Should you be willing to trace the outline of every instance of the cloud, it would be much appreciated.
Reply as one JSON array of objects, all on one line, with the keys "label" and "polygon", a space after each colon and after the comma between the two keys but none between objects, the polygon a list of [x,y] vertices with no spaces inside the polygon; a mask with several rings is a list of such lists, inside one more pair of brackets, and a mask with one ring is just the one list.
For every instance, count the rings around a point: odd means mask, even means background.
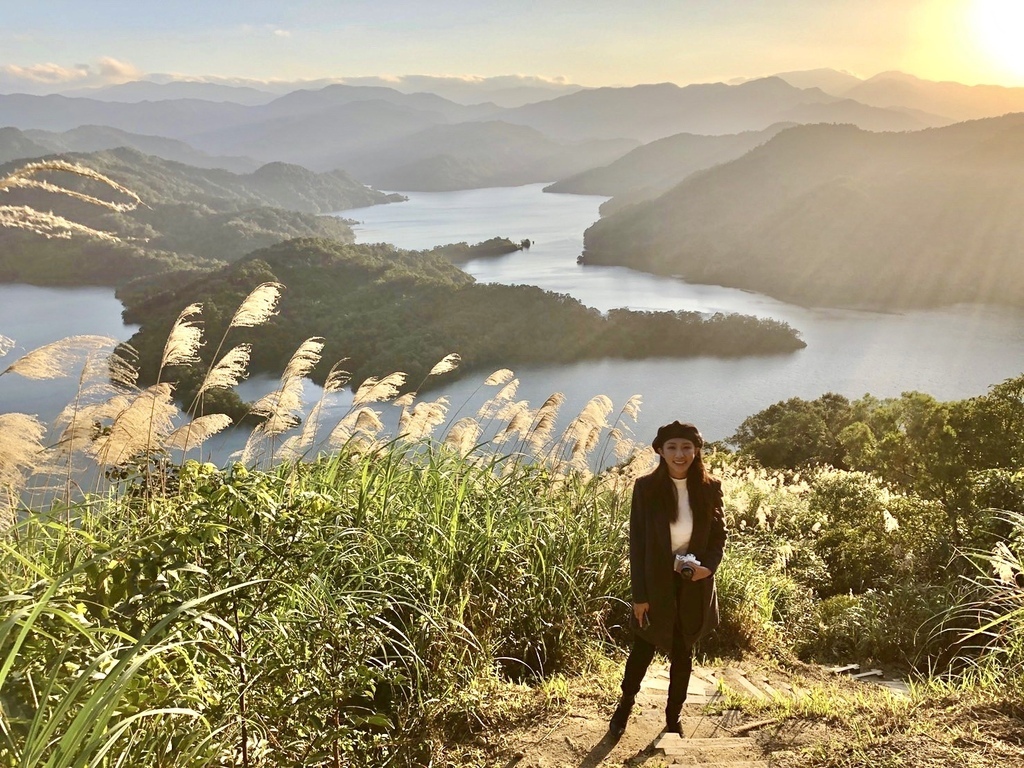
[{"label": "cloud", "polygon": [[282,29],[276,29],[272,32],[275,36],[283,38],[289,38],[293,35],[290,31]]},{"label": "cloud", "polygon": [[108,82],[125,82],[139,79],[143,74],[140,70],[131,63],[125,62],[109,57],[103,57],[98,60],[97,67],[99,76]]},{"label": "cloud", "polygon": [[140,70],[132,64],[110,57],[101,57],[93,64],[76,64],[72,66],[65,66],[54,63],[44,63],[25,66],[14,64],[0,65],[0,92],[17,91],[31,93],[51,92],[55,87],[73,86],[78,87],[92,87],[125,82],[137,79],[142,76]]},{"label": "cloud", "polygon": [[62,84],[80,81],[89,75],[88,65],[77,65],[73,67],[65,67],[52,63],[27,66],[13,65],[6,65],[0,66],[0,73],[5,79],[22,80],[28,83],[53,84]]}]

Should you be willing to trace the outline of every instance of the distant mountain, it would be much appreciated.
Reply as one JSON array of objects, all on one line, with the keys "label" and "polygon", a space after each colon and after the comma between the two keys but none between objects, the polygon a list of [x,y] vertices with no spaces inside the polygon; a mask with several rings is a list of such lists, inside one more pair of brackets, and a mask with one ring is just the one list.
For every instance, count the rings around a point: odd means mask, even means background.
[{"label": "distant mountain", "polygon": [[518,185],[548,180],[606,163],[622,156],[637,144],[628,140],[612,140],[571,143],[556,142],[528,127],[494,121],[435,126],[393,142],[374,151],[346,159],[345,166],[377,187],[388,189],[431,191]]},{"label": "distant mountain", "polygon": [[840,123],[849,124],[870,131],[911,131],[948,125],[954,121],[942,116],[900,107],[884,108],[874,107],[848,98],[839,100],[826,104],[801,104],[781,112],[780,117],[785,121],[803,124],[824,123]]},{"label": "distant mountain", "polygon": [[198,99],[216,102],[227,102],[251,106],[269,103],[279,95],[274,92],[255,88],[194,81],[176,81],[159,83],[147,80],[130,82],[93,88],[86,88],[63,91],[61,95],[72,97],[83,97],[104,101],[134,103],[146,101],[157,101],[177,99]]},{"label": "distant mountain", "polygon": [[223,128],[243,124],[251,119],[253,107],[194,99],[188,99],[135,103],[117,103],[85,98],[71,98],[56,95],[40,96],[21,94],[0,95],[0,124],[25,129],[37,129],[60,132],[86,125],[105,125],[133,133],[183,139],[190,134],[215,126]]},{"label": "distant mountain", "polygon": [[763,131],[750,131],[739,134],[719,136],[705,136],[683,133],[643,145],[608,165],[591,169],[557,182],[544,189],[548,192],[614,196],[602,206],[602,213],[606,214],[632,203],[657,197],[677,185],[690,174],[737,158],[793,124],[784,123],[771,126]]},{"label": "distant mountain", "polygon": [[680,87],[670,83],[635,86],[631,88],[602,88],[580,92],[505,112],[501,120],[527,125],[561,140],[626,137],[648,142],[683,132],[707,135],[733,134],[751,130],[762,130],[772,124],[789,121],[812,122],[868,121],[874,130],[902,130],[925,127],[925,123],[893,109],[887,114],[868,107],[859,112],[838,98],[817,89],[798,89],[779,78],[766,78],[732,86],[720,83]]},{"label": "distant mountain", "polygon": [[53,151],[29,138],[24,132],[12,127],[0,128],[0,163],[6,163],[10,161],[35,158],[49,154]]},{"label": "distant mountain", "polygon": [[123,102],[155,101],[186,98],[229,102],[252,106],[265,104],[284,94],[299,90],[318,90],[332,85],[378,87],[406,94],[429,93],[462,105],[493,103],[501,107],[512,108],[582,90],[584,86],[521,75],[475,78],[415,75],[396,77],[359,77],[286,82],[282,81],[266,82],[238,79],[208,78],[203,81],[181,80],[172,76],[153,74],[143,80],[107,86],[62,91],[60,95]]},{"label": "distant mountain", "polygon": [[43,150],[32,156],[73,152],[93,152],[126,147],[161,158],[201,168],[221,168],[237,173],[248,173],[259,167],[260,163],[254,160],[242,157],[212,156],[195,149],[182,141],[156,136],[139,135],[106,126],[84,126],[60,133],[37,130],[26,130],[23,135]]},{"label": "distant mountain", "polygon": [[929,113],[946,115],[957,121],[998,116],[1009,113],[1024,111],[1024,88],[1015,88],[991,85],[970,86],[954,82],[937,82],[925,80],[900,72],[883,72],[846,90],[842,95],[862,103],[884,108],[900,106]]},{"label": "distant mountain", "polygon": [[660,198],[625,209],[596,223],[585,234],[585,260],[589,263],[622,264],[663,274],[677,274],[693,282],[720,284],[764,292],[794,302],[816,305],[896,308],[971,301],[1024,304],[1024,229],[1019,212],[1024,208],[1024,115],[1013,115],[911,133],[870,133],[843,124],[792,127],[740,158],[692,176]]},{"label": "distant mountain", "polygon": [[827,68],[809,70],[777,73],[773,77],[778,77],[793,86],[800,89],[816,88],[835,96],[843,96],[851,88],[864,81],[858,77],[848,72]]}]

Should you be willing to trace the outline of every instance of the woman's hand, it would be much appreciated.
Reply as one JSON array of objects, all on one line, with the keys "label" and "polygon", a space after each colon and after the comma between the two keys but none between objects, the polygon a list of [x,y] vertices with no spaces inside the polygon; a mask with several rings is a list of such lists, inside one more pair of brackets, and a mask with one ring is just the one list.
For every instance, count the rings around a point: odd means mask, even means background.
[{"label": "woman's hand", "polygon": [[712,575],[712,571],[704,566],[698,565],[693,566],[693,574],[690,581],[698,581],[707,578]]},{"label": "woman's hand", "polygon": [[634,615],[639,626],[643,627],[645,623],[644,619],[650,607],[649,603],[646,602],[642,603],[634,603],[633,606]]}]

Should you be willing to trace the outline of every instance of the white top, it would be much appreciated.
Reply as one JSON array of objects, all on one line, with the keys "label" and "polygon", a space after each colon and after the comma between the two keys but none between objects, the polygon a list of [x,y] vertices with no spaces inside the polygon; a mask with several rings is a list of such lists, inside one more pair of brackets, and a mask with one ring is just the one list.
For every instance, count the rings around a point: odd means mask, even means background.
[{"label": "white top", "polygon": [[670,529],[671,545],[673,553],[684,554],[688,551],[693,528],[693,516],[689,501],[686,479],[679,479],[671,478],[676,487],[678,502],[678,512],[677,519],[670,523]]}]

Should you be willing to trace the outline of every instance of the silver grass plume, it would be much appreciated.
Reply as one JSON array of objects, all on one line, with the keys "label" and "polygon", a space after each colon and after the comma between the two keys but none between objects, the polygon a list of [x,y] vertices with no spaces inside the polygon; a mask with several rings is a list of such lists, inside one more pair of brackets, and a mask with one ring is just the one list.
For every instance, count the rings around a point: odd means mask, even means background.
[{"label": "silver grass plume", "polygon": [[102,466],[120,466],[138,456],[162,448],[164,441],[172,430],[174,420],[178,415],[178,410],[171,397],[172,389],[170,384],[160,383],[143,390],[131,400],[130,404],[115,418],[108,433],[95,440],[86,451]]},{"label": "silver grass plume", "polygon": [[571,466],[581,471],[587,471],[587,460],[590,454],[598,445],[602,431],[608,427],[607,418],[613,408],[612,400],[604,395],[597,395],[586,404],[581,412],[567,428],[566,437],[569,443],[570,451],[569,461]]},{"label": "silver grass plume", "polygon": [[333,365],[326,378],[323,390],[325,394],[331,394],[341,391],[348,384],[351,379],[351,373],[340,368],[341,365],[348,362],[348,358],[344,358]]},{"label": "silver grass plume", "polygon": [[55,446],[58,455],[72,455],[79,452],[86,452],[120,414],[127,410],[131,404],[133,395],[100,384],[84,389],[79,401],[69,403],[54,421],[54,426],[61,430]]},{"label": "silver grass plume", "polygon": [[201,313],[202,307],[201,303],[193,303],[182,310],[174,324],[166,340],[160,365],[160,371],[169,366],[187,365],[199,362],[198,352],[202,344],[202,329],[193,318]]},{"label": "silver grass plume", "polygon": [[622,414],[629,417],[635,422],[639,416],[642,403],[642,395],[638,394],[633,394],[626,402],[621,410]]},{"label": "silver grass plume", "polygon": [[280,451],[283,458],[297,459],[314,445],[327,395],[339,392],[349,383],[351,374],[339,367],[349,359],[345,358],[336,362],[329,371],[322,389],[321,397],[307,415],[302,427],[301,433],[295,440],[291,438],[283,444]]},{"label": "silver grass plume", "polygon": [[513,438],[520,439],[526,435],[534,421],[534,415],[529,407],[529,403],[524,400],[506,405],[495,416],[505,422],[506,426],[494,438],[496,443],[502,444]]},{"label": "silver grass plume", "polygon": [[0,533],[14,522],[14,510],[17,498],[27,478],[39,465],[44,449],[42,441],[46,431],[45,426],[34,417],[19,413],[0,414]]},{"label": "silver grass plume", "polygon": [[513,378],[514,374],[510,369],[499,369],[490,375],[483,383],[485,386],[497,386],[504,385]]},{"label": "silver grass plume", "polygon": [[448,397],[442,397],[435,401],[418,403],[404,420],[404,424],[400,423],[399,432],[411,440],[420,440],[428,437],[435,428],[444,422],[448,409]]},{"label": "silver grass plume", "polygon": [[353,406],[357,407],[376,402],[383,402],[391,400],[397,395],[400,388],[406,381],[406,374],[402,372],[394,372],[380,379],[369,377],[358,388],[353,399]]},{"label": "silver grass plume", "polygon": [[452,353],[445,356],[442,360],[435,364],[428,374],[428,376],[436,376],[445,374],[454,370],[458,367],[461,361],[460,354]]},{"label": "silver grass plume", "polygon": [[251,350],[251,345],[247,343],[238,345],[227,352],[211,367],[197,393],[197,398],[212,389],[219,388],[229,389],[237,385],[247,374]]},{"label": "silver grass plume", "polygon": [[252,430],[240,455],[239,461],[246,466],[254,466],[258,455],[257,451],[262,445],[267,438],[265,427],[265,423],[260,423]]},{"label": "silver grass plume", "polygon": [[383,429],[383,424],[380,420],[378,412],[366,407],[361,407],[346,415],[331,432],[328,439],[328,444],[333,448],[340,448],[357,436],[376,437]]},{"label": "silver grass plume", "polygon": [[25,230],[48,239],[69,239],[75,235],[82,235],[109,242],[121,242],[121,238],[113,233],[94,229],[52,213],[38,211],[27,206],[0,205],[0,227]]},{"label": "silver grass plume", "polygon": [[477,414],[480,419],[490,419],[495,417],[500,411],[503,406],[514,398],[517,393],[520,381],[514,378],[507,383],[489,400],[482,405]]},{"label": "silver grass plume", "polygon": [[15,373],[33,380],[45,380],[61,378],[69,375],[75,365],[97,351],[107,348],[112,348],[117,344],[117,340],[110,337],[91,335],[82,335],[69,337],[50,343],[31,351],[14,362],[0,374]]},{"label": "silver grass plume", "polygon": [[556,424],[558,413],[566,398],[563,393],[557,392],[549,396],[537,411],[534,422],[527,437],[529,446],[535,454],[539,454],[550,442]]},{"label": "silver grass plume", "polygon": [[281,378],[281,384],[279,388],[259,399],[253,406],[253,412],[266,418],[263,430],[269,435],[279,435],[299,423],[302,407],[303,381],[320,360],[324,342],[323,337],[311,337],[301,343],[287,364]]},{"label": "silver grass plume", "polygon": [[[26,164],[5,178],[0,179],[0,191],[8,191],[17,188],[34,188],[70,197],[118,212],[127,212],[135,209],[142,203],[141,198],[134,192],[93,169],[81,165],[59,160],[48,160]],[[122,203],[106,200],[34,178],[38,173],[59,172],[75,175],[98,182],[128,197],[130,202]]]},{"label": "silver grass plume", "polygon": [[228,325],[228,329],[236,327],[254,327],[263,324],[276,314],[283,285],[275,282],[267,282],[256,287],[239,306]]},{"label": "silver grass plume", "polygon": [[15,340],[0,334],[0,357],[6,356],[15,346]]},{"label": "silver grass plume", "polygon": [[200,446],[210,437],[220,432],[229,426],[232,422],[231,418],[225,414],[210,414],[195,418],[188,424],[179,427],[169,434],[164,443],[164,448],[180,450],[186,453]]},{"label": "silver grass plume", "polygon": [[459,420],[450,428],[443,442],[456,451],[460,456],[464,457],[472,451],[477,445],[482,432],[481,426],[475,419],[468,417]]},{"label": "silver grass plume", "polygon": [[[415,392],[409,392],[394,400],[392,404],[396,407],[407,408],[414,404],[417,393]],[[406,417],[403,413],[403,419]]]}]

